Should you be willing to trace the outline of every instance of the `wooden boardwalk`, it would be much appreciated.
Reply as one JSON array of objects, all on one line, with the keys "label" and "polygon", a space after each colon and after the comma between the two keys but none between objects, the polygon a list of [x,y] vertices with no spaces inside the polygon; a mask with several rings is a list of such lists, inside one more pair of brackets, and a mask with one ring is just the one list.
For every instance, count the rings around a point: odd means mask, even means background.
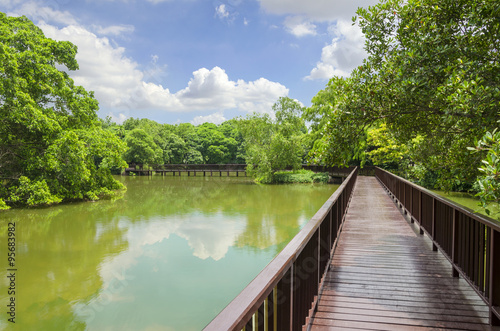
[{"label": "wooden boardwalk", "polygon": [[488,308],[471,287],[463,279],[452,277],[452,266],[440,252],[432,250],[432,243],[427,237],[419,234],[419,230],[405,218],[392,200],[386,193],[376,178],[359,176],[357,181],[342,233],[320,296],[317,312],[313,316],[311,330],[337,330],[354,329],[377,330],[414,330],[437,329],[472,330],[499,330],[488,325]]}]

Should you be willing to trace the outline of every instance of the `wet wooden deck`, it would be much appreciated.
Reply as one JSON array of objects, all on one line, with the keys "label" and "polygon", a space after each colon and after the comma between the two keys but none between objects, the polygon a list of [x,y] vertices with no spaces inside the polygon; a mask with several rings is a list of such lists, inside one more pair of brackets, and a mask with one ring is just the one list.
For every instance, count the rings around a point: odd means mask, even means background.
[{"label": "wet wooden deck", "polygon": [[344,228],[320,297],[317,310],[312,321],[311,330],[337,330],[354,329],[377,330],[414,330],[437,329],[472,330],[499,330],[488,325],[488,310],[485,304],[463,279],[452,277],[452,267],[440,252],[433,251],[431,241],[426,237],[419,234],[419,229],[409,222],[403,215],[375,178],[359,176],[357,180]]}]

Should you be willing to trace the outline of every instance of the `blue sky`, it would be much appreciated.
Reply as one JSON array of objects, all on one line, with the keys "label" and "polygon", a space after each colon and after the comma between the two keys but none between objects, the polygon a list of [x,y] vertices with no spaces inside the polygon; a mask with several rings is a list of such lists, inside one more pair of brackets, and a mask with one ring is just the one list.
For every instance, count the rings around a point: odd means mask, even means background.
[{"label": "blue sky", "polygon": [[350,24],[357,8],[376,4],[375,0],[230,0],[224,1],[184,0],[0,0],[0,10],[10,16],[25,15],[43,30],[46,36],[58,40],[69,40],[78,46],[77,59],[81,70],[69,73],[76,83],[94,92],[100,104],[99,117],[111,116],[118,124],[129,117],[153,119],[161,123],[189,122],[199,124],[206,121],[215,123],[254,112],[272,113],[272,105],[281,96],[288,96],[308,107],[315,94],[323,88],[333,75],[344,76],[361,63],[366,54],[363,49],[364,40],[358,27]]}]

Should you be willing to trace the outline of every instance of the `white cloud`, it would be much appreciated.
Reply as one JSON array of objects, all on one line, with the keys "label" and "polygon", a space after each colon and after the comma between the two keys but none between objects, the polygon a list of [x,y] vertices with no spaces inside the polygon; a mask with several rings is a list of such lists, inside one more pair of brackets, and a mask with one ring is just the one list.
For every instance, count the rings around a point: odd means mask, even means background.
[{"label": "white cloud", "polygon": [[[68,26],[62,29],[46,24],[40,25],[48,37],[58,40],[69,40],[78,46],[77,60],[80,66],[80,70],[70,73],[75,83],[95,92],[96,97],[102,106],[114,108],[145,109],[157,109],[169,111],[183,111],[215,109],[221,110],[238,108],[245,111],[264,111],[268,108],[280,97],[288,94],[288,89],[279,83],[262,78],[252,82],[246,82],[242,80],[234,81],[230,80],[224,70],[218,67],[211,69],[202,68],[193,72],[193,77],[186,88],[174,93],[160,85],[157,78],[158,74],[154,68],[145,72],[139,70],[136,62],[125,56],[125,48],[113,46],[107,37],[99,37],[80,26]],[[152,56],[152,65],[158,68],[156,64],[158,57]]]},{"label": "white cloud", "polygon": [[[355,1],[349,0],[311,0],[307,1],[299,0],[259,0],[261,7],[268,13],[283,15],[295,15],[285,19],[284,26],[287,31],[297,36],[316,35],[317,31],[314,22],[327,22],[334,25],[335,34],[332,43],[323,48],[320,60],[305,79],[309,80],[322,79],[329,79],[334,75],[347,76],[353,68],[361,64],[366,54],[363,49],[364,43],[360,29],[356,26],[351,27],[351,18],[356,15],[357,7],[367,8],[378,3],[378,0],[359,0]],[[297,17],[302,18],[300,22]]]},{"label": "white cloud", "polygon": [[226,9],[225,4],[222,4],[216,7],[216,15],[221,19],[227,18],[229,17],[229,13]]},{"label": "white cloud", "polygon": [[207,122],[209,123],[220,124],[227,120],[224,116],[222,112],[217,112],[212,114],[204,116],[196,116],[190,123],[196,126]]},{"label": "white cloud", "polygon": [[118,36],[129,33],[133,32],[135,30],[134,26],[130,25],[115,25],[113,26],[104,27],[100,26],[93,26],[94,29],[98,34],[108,36]]},{"label": "white cloud", "polygon": [[110,112],[106,115],[109,116],[110,116],[112,121],[116,123],[122,125],[125,120],[129,118],[129,117],[122,113],[120,113],[117,115],[111,112]]},{"label": "white cloud", "polygon": [[316,25],[306,20],[302,17],[298,16],[290,16],[285,19],[284,24],[286,30],[297,37],[301,37],[309,35],[317,35],[316,29]]},{"label": "white cloud", "polygon": [[14,11],[6,13],[9,16],[19,16],[24,15],[30,17],[31,21],[50,22],[54,24],[60,24],[67,25],[78,24],[72,14],[67,11],[63,11],[59,10],[59,6],[57,2],[52,3],[52,7],[47,6],[43,6],[33,1],[26,2],[20,1],[7,1],[2,2],[2,7],[10,9]]},{"label": "white cloud", "polygon": [[[161,85],[161,79],[166,65],[159,64],[159,56],[152,55],[150,64],[144,69],[140,69],[139,64],[126,55],[125,48],[117,46],[116,42],[96,33],[112,36],[133,32],[133,26],[116,26],[104,27],[94,26],[94,33],[78,23],[70,13],[40,7],[34,2],[24,3],[13,0],[8,3],[9,8],[14,8],[16,13],[30,16],[37,12],[44,13],[45,18],[35,22],[44,32],[47,37],[57,40],[68,40],[78,46],[77,60],[80,70],[68,72],[77,85],[81,85],[88,90],[94,91],[100,106],[119,114],[124,109],[134,110],[153,109],[174,112],[182,112],[198,110],[215,110],[236,109],[242,111],[270,112],[273,104],[279,97],[288,95],[289,90],[280,83],[261,78],[254,81],[231,80],[223,69],[216,67],[211,69],[201,68],[193,72],[193,76],[185,88],[175,93]],[[229,13],[229,18],[232,15],[226,6],[219,5],[220,13]],[[55,26],[62,23],[63,28]]]},{"label": "white cloud", "polygon": [[222,21],[224,21],[230,24],[234,22],[234,21],[238,15],[238,14],[230,5],[229,8],[225,4],[221,4],[215,7],[215,16],[219,18]]},{"label": "white cloud", "polygon": [[242,80],[235,81],[231,81],[225,71],[219,67],[215,67],[210,70],[203,68],[193,72],[193,77],[186,88],[176,93],[175,96],[186,108],[199,110],[204,109],[229,109],[238,108],[245,111],[264,111],[264,109],[270,108],[277,98],[288,94],[288,90],[284,85],[261,78],[251,82],[246,82]]},{"label": "white cloud", "polygon": [[121,47],[116,47],[112,45],[108,38],[99,38],[93,33],[80,26],[75,25],[71,25],[61,29],[51,25],[45,24],[39,24],[47,37],[58,40],[69,40],[78,46],[78,52],[76,58],[79,64],[80,70],[70,72],[70,76],[74,79],[76,84],[81,85],[88,89],[95,91],[95,95],[101,104],[112,106],[119,104],[125,96],[124,93],[132,91],[143,78],[142,72],[137,69],[138,64],[128,58],[124,55],[125,49]]},{"label": "white cloud", "polygon": [[353,69],[361,64],[363,59],[368,55],[363,48],[364,44],[364,37],[359,26],[353,26],[350,22],[344,21],[339,21],[334,25],[330,26],[330,33],[335,36],[330,44],[326,46],[322,49],[321,60],[317,63],[316,67],[312,69],[310,75],[304,78],[309,80],[320,79],[329,79],[334,76],[348,76]]},{"label": "white cloud", "polygon": [[332,21],[338,19],[348,19],[355,15],[355,12],[358,7],[366,7],[378,3],[378,0],[359,0],[355,1],[351,0],[338,0],[334,1],[330,0],[310,0],[306,1],[302,0],[259,0],[262,7],[269,13],[286,15],[287,14],[299,15],[304,16],[312,20],[323,21]]}]

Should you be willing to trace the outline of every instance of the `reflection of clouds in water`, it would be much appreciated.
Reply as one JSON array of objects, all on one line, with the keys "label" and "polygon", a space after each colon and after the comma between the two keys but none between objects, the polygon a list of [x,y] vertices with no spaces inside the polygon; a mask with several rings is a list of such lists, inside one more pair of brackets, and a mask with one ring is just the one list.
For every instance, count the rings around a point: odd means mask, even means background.
[{"label": "reflection of clouds in water", "polygon": [[237,238],[245,229],[245,219],[237,220],[234,215],[230,221],[224,218],[222,214],[216,214],[209,217],[204,215],[192,216],[183,222],[183,226],[179,227],[176,232],[177,235],[187,240],[189,245],[193,250],[193,255],[201,259],[211,258],[216,261],[222,259],[228,251],[229,247],[233,246]]},{"label": "reflection of clouds in water", "polygon": [[127,221],[121,222],[120,227],[127,227],[128,250],[102,262],[100,269],[100,273],[105,285],[115,278],[117,271],[125,270],[136,264],[140,256],[147,256],[153,259],[162,260],[161,250],[145,250],[146,246],[162,242],[165,239],[169,239],[170,235],[174,234],[186,240],[193,251],[193,255],[204,260],[208,258],[218,261],[226,255],[230,247],[234,245],[236,240],[245,229],[245,219],[232,214],[230,220],[221,213],[211,215],[195,214],[151,220],[147,223],[143,222],[132,224]]},{"label": "reflection of clouds in water", "polygon": [[[106,257],[101,264],[99,270],[103,285],[97,296],[86,303],[79,302],[74,304],[73,308],[76,314],[89,323],[110,303],[123,302],[131,303],[135,301],[134,295],[125,290],[129,285],[129,281],[133,281],[136,277],[129,274],[130,268],[138,263],[141,258],[147,257],[160,264],[167,262],[160,249],[149,249],[149,247],[168,239],[171,235],[175,235],[186,240],[194,256],[204,260],[210,258],[217,261],[223,258],[227,254],[229,247],[234,245],[237,237],[245,230],[245,220],[238,216],[225,217],[221,212],[211,215],[199,214],[156,219],[132,223],[128,220],[121,220],[119,227],[128,229],[127,235],[128,249],[120,254]],[[157,264],[144,272],[157,272],[159,269]],[[156,326],[151,326],[150,330],[156,330]],[[163,330],[163,327],[158,326],[158,330]]]}]

